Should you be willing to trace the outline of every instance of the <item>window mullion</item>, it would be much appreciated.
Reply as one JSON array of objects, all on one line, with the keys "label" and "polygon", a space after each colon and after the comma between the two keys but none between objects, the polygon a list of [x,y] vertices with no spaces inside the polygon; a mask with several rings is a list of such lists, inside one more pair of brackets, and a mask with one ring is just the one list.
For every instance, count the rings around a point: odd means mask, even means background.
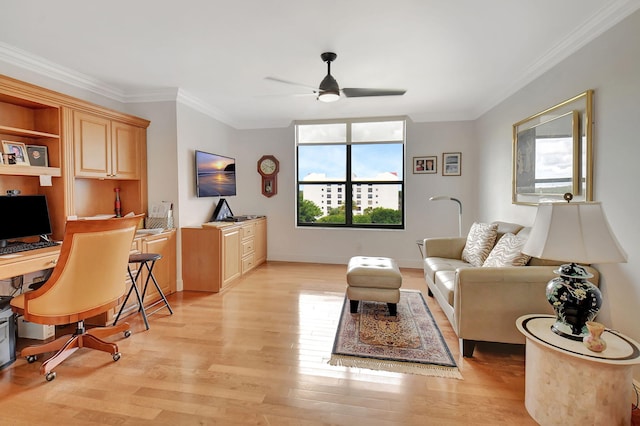
[{"label": "window mullion", "polygon": [[347,167],[346,171],[345,192],[345,221],[347,225],[351,225],[353,223],[352,216],[353,208],[352,204],[353,202],[352,187],[353,187],[352,182],[351,150],[351,146],[349,143],[346,148],[347,156]]}]

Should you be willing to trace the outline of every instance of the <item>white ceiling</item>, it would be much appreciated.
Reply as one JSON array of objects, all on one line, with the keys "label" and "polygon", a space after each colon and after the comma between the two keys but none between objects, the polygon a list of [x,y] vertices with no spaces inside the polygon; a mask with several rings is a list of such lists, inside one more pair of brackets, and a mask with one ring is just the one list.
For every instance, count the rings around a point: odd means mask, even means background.
[{"label": "white ceiling", "polygon": [[[293,120],[367,116],[408,115],[415,121],[473,120],[640,7],[640,0],[321,0],[113,0],[101,2],[82,0],[0,0],[0,61],[31,69],[124,102],[182,99],[235,128],[285,127]],[[326,66],[319,57],[324,50],[338,53],[331,72],[342,87],[403,88],[408,92],[400,97],[346,98],[327,104],[317,101],[309,89],[270,81],[264,77],[275,77],[317,87],[326,73]]]}]

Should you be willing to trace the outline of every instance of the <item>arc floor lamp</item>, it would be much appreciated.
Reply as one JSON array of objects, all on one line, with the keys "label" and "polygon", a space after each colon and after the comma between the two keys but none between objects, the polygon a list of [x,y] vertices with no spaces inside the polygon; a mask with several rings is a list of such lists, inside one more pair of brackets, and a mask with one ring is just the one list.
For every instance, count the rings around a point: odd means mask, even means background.
[{"label": "arc floor lamp", "polygon": [[429,198],[430,201],[437,201],[446,200],[453,201],[457,203],[458,203],[459,209],[459,219],[458,223],[459,231],[459,235],[461,238],[462,234],[462,204],[460,200],[456,198],[451,197],[449,196],[441,195],[439,196],[434,196]]}]

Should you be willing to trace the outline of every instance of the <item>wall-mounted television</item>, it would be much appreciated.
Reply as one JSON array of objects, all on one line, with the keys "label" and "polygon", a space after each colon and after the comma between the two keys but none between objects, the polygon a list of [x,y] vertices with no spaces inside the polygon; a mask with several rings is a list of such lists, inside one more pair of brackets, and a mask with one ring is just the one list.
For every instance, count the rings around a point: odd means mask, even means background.
[{"label": "wall-mounted television", "polygon": [[236,184],[235,159],[228,157],[197,150],[196,149],[195,154],[196,186],[196,191],[197,197],[212,197],[236,195]]}]

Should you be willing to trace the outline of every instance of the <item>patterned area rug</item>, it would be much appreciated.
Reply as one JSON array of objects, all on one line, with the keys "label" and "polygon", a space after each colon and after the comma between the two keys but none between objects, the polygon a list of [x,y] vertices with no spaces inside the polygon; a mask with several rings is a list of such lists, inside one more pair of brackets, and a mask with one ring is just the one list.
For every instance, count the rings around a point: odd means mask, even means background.
[{"label": "patterned area rug", "polygon": [[421,293],[417,291],[401,291],[400,301],[397,306],[399,314],[395,317],[389,317],[386,303],[370,302],[361,302],[357,314],[351,314],[349,308],[349,299],[345,299],[330,361],[331,365],[352,367],[462,379],[454,359]]}]

